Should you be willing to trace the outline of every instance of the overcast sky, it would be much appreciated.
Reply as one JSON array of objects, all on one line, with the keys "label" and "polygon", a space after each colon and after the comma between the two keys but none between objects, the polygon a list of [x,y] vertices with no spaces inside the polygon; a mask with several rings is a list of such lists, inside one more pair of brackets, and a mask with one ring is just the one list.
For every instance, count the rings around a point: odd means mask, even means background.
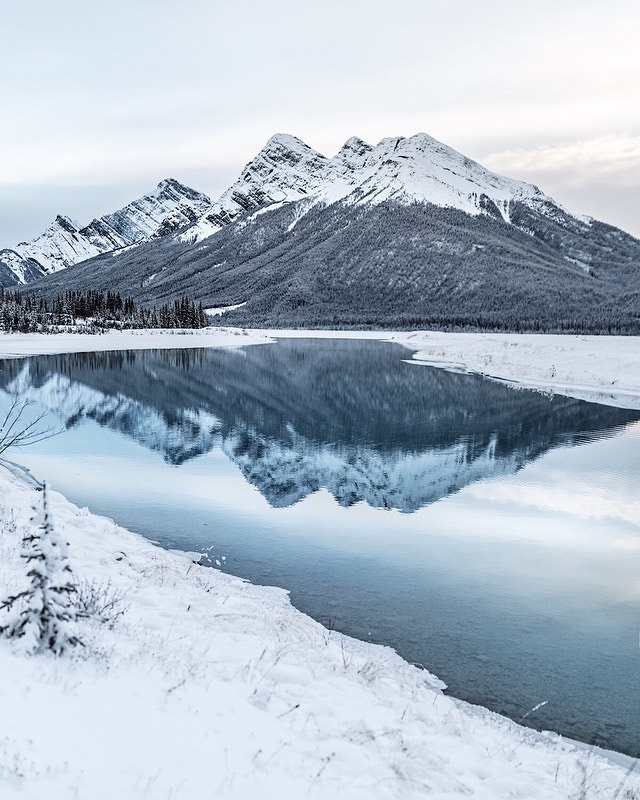
[{"label": "overcast sky", "polygon": [[528,3],[500,0],[329,0],[313,3],[296,0],[219,2],[210,0],[112,0],[106,4],[72,0],[25,0],[3,6],[0,57],[0,247],[35,236],[60,212],[84,222],[121,206],[170,175],[216,198],[275,131],[293,134],[330,156],[353,134],[375,143],[382,138],[424,131],[499,172],[535,183],[574,212],[589,214],[640,235],[640,1],[630,0],[538,0]]}]

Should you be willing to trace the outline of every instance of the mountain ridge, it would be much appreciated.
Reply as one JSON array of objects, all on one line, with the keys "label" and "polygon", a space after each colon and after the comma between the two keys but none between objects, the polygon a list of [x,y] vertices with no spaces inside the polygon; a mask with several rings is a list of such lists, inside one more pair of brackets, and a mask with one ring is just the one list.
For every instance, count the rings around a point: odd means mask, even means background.
[{"label": "mountain ridge", "polygon": [[[290,134],[275,134],[241,171],[237,180],[214,202],[197,192],[188,212],[166,217],[156,231],[138,240],[136,246],[109,251],[30,284],[36,294],[47,297],[67,289],[116,288],[142,302],[165,301],[186,292],[212,307],[242,306],[225,314],[224,321],[240,325],[422,327],[427,325],[520,330],[554,330],[631,333],[640,331],[640,241],[621,230],[565,209],[533,184],[501,176],[422,132],[410,137],[388,137],[373,146],[353,136],[330,158]],[[125,225],[127,214],[124,210],[102,220],[117,217]],[[74,222],[59,218],[60,227]]]},{"label": "mountain ridge", "polygon": [[[354,136],[347,140],[334,157],[326,157],[296,137],[286,134],[274,134],[258,154],[242,170],[240,176],[193,226],[181,234],[181,240],[189,242],[200,241],[215,233],[237,216],[237,205],[244,211],[253,211],[265,204],[309,199],[311,205],[344,201],[350,204],[377,203],[392,199],[398,202],[426,202],[443,207],[457,208],[471,214],[487,212],[487,202],[508,222],[508,206],[511,201],[536,202],[561,207],[534,185],[500,176],[423,132],[410,137],[388,137],[373,146]],[[572,215],[586,223],[591,218]]]},{"label": "mountain ridge", "polygon": [[157,235],[164,235],[193,222],[201,211],[211,203],[210,198],[172,178],[165,178],[151,191],[120,209],[97,218],[84,226],[67,216],[60,213],[44,231],[29,242],[21,242],[12,249],[8,247],[0,252],[0,285],[7,286],[30,283],[34,277],[43,277],[106,252],[115,251]]}]

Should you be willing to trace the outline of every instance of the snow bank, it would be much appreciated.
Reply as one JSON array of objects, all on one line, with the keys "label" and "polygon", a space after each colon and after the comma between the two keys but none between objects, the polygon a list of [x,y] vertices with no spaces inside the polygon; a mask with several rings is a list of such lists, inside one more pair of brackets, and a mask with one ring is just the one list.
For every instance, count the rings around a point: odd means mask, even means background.
[{"label": "snow bank", "polygon": [[[640,784],[624,757],[615,762],[553,734],[538,734],[491,713],[444,696],[439,680],[402,660],[391,649],[360,642],[328,630],[292,608],[284,591],[250,584],[216,570],[197,565],[190,555],[168,552],[50,492],[53,522],[67,539],[73,572],[82,583],[124,596],[125,613],[112,622],[84,621],[79,631],[86,645],[71,657],[21,656],[11,642],[0,640],[2,731],[0,738],[0,795],[3,800],[53,798],[200,800],[206,798],[346,798],[350,800],[467,796],[482,798],[528,797],[545,798],[640,797]],[[14,592],[25,581],[18,542],[38,493],[17,467],[0,466],[0,578],[4,593]]]},{"label": "snow bank", "polygon": [[460,371],[476,373],[522,386],[542,389],[550,392],[619,407],[640,409],[640,337],[610,336],[574,336],[543,334],[486,334],[419,332],[408,334],[395,334],[392,339],[416,351],[413,356],[414,362]]},{"label": "snow bank", "polygon": [[20,357],[31,355],[38,355],[135,349],[160,349],[220,347],[239,347],[251,344],[267,343],[273,341],[264,332],[232,328],[207,328],[195,330],[169,330],[157,329],[117,331],[110,330],[102,334],[68,333],[53,334],[25,334],[0,332],[0,358]]}]

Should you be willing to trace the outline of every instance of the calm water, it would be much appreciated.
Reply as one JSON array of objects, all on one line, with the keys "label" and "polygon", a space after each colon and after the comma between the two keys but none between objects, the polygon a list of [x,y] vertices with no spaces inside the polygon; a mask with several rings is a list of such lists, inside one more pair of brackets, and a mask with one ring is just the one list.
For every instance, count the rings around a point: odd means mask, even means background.
[{"label": "calm water", "polygon": [[328,625],[357,637],[391,645],[407,659],[423,665],[446,681],[452,694],[520,719],[542,702],[525,722],[637,755],[640,744],[640,413],[507,388],[481,379],[405,363],[408,351],[382,342],[287,340],[236,351],[157,351],[55,356],[0,363],[0,388],[30,396],[65,432],[16,457],[71,499],[169,547],[204,551],[212,561],[225,555],[225,569],[251,580],[289,588],[294,605]]}]

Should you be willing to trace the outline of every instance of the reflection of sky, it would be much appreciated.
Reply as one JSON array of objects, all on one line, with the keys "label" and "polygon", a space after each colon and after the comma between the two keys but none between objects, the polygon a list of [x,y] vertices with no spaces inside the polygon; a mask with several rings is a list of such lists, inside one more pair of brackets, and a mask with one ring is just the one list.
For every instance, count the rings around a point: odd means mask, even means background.
[{"label": "reflection of sky", "polygon": [[[289,508],[273,509],[218,448],[178,467],[166,465],[161,456],[122,436],[89,421],[22,453],[17,459],[40,475],[50,475],[53,487],[86,504],[117,517],[124,511],[130,523],[141,509],[149,508],[170,518],[182,511],[214,518],[234,519],[234,536],[242,525],[268,529],[272,537],[322,543],[324,547],[355,556],[363,551],[385,563],[456,565],[455,570],[474,582],[508,584],[517,595],[539,594],[542,586],[547,595],[555,596],[591,606],[638,597],[640,566],[634,557],[640,548],[640,424],[631,425],[619,435],[574,448],[557,448],[513,475],[482,481],[413,514],[372,508],[363,503],[343,509],[324,489]],[[179,538],[187,547],[198,546],[185,536]],[[577,589],[589,586],[583,596]]]},{"label": "reflection of sky", "polygon": [[[628,748],[629,737],[640,737],[640,730],[626,731],[640,719],[640,660],[637,647],[640,604],[640,424],[633,424],[615,435],[582,445],[551,450],[513,475],[480,481],[412,514],[373,508],[363,503],[344,509],[323,489],[290,508],[273,509],[219,448],[176,467],[166,464],[160,455],[90,420],[13,457],[76,502],[173,547],[196,550],[211,546],[213,556],[226,555],[228,569],[258,582],[279,584],[289,588],[297,606],[356,635],[392,643],[409,659],[424,663],[450,683],[458,694],[517,716],[542,700],[553,699],[532,721],[584,738],[590,724],[622,724],[623,733],[608,734],[601,742]],[[557,717],[583,720],[574,727],[559,724]]]}]

